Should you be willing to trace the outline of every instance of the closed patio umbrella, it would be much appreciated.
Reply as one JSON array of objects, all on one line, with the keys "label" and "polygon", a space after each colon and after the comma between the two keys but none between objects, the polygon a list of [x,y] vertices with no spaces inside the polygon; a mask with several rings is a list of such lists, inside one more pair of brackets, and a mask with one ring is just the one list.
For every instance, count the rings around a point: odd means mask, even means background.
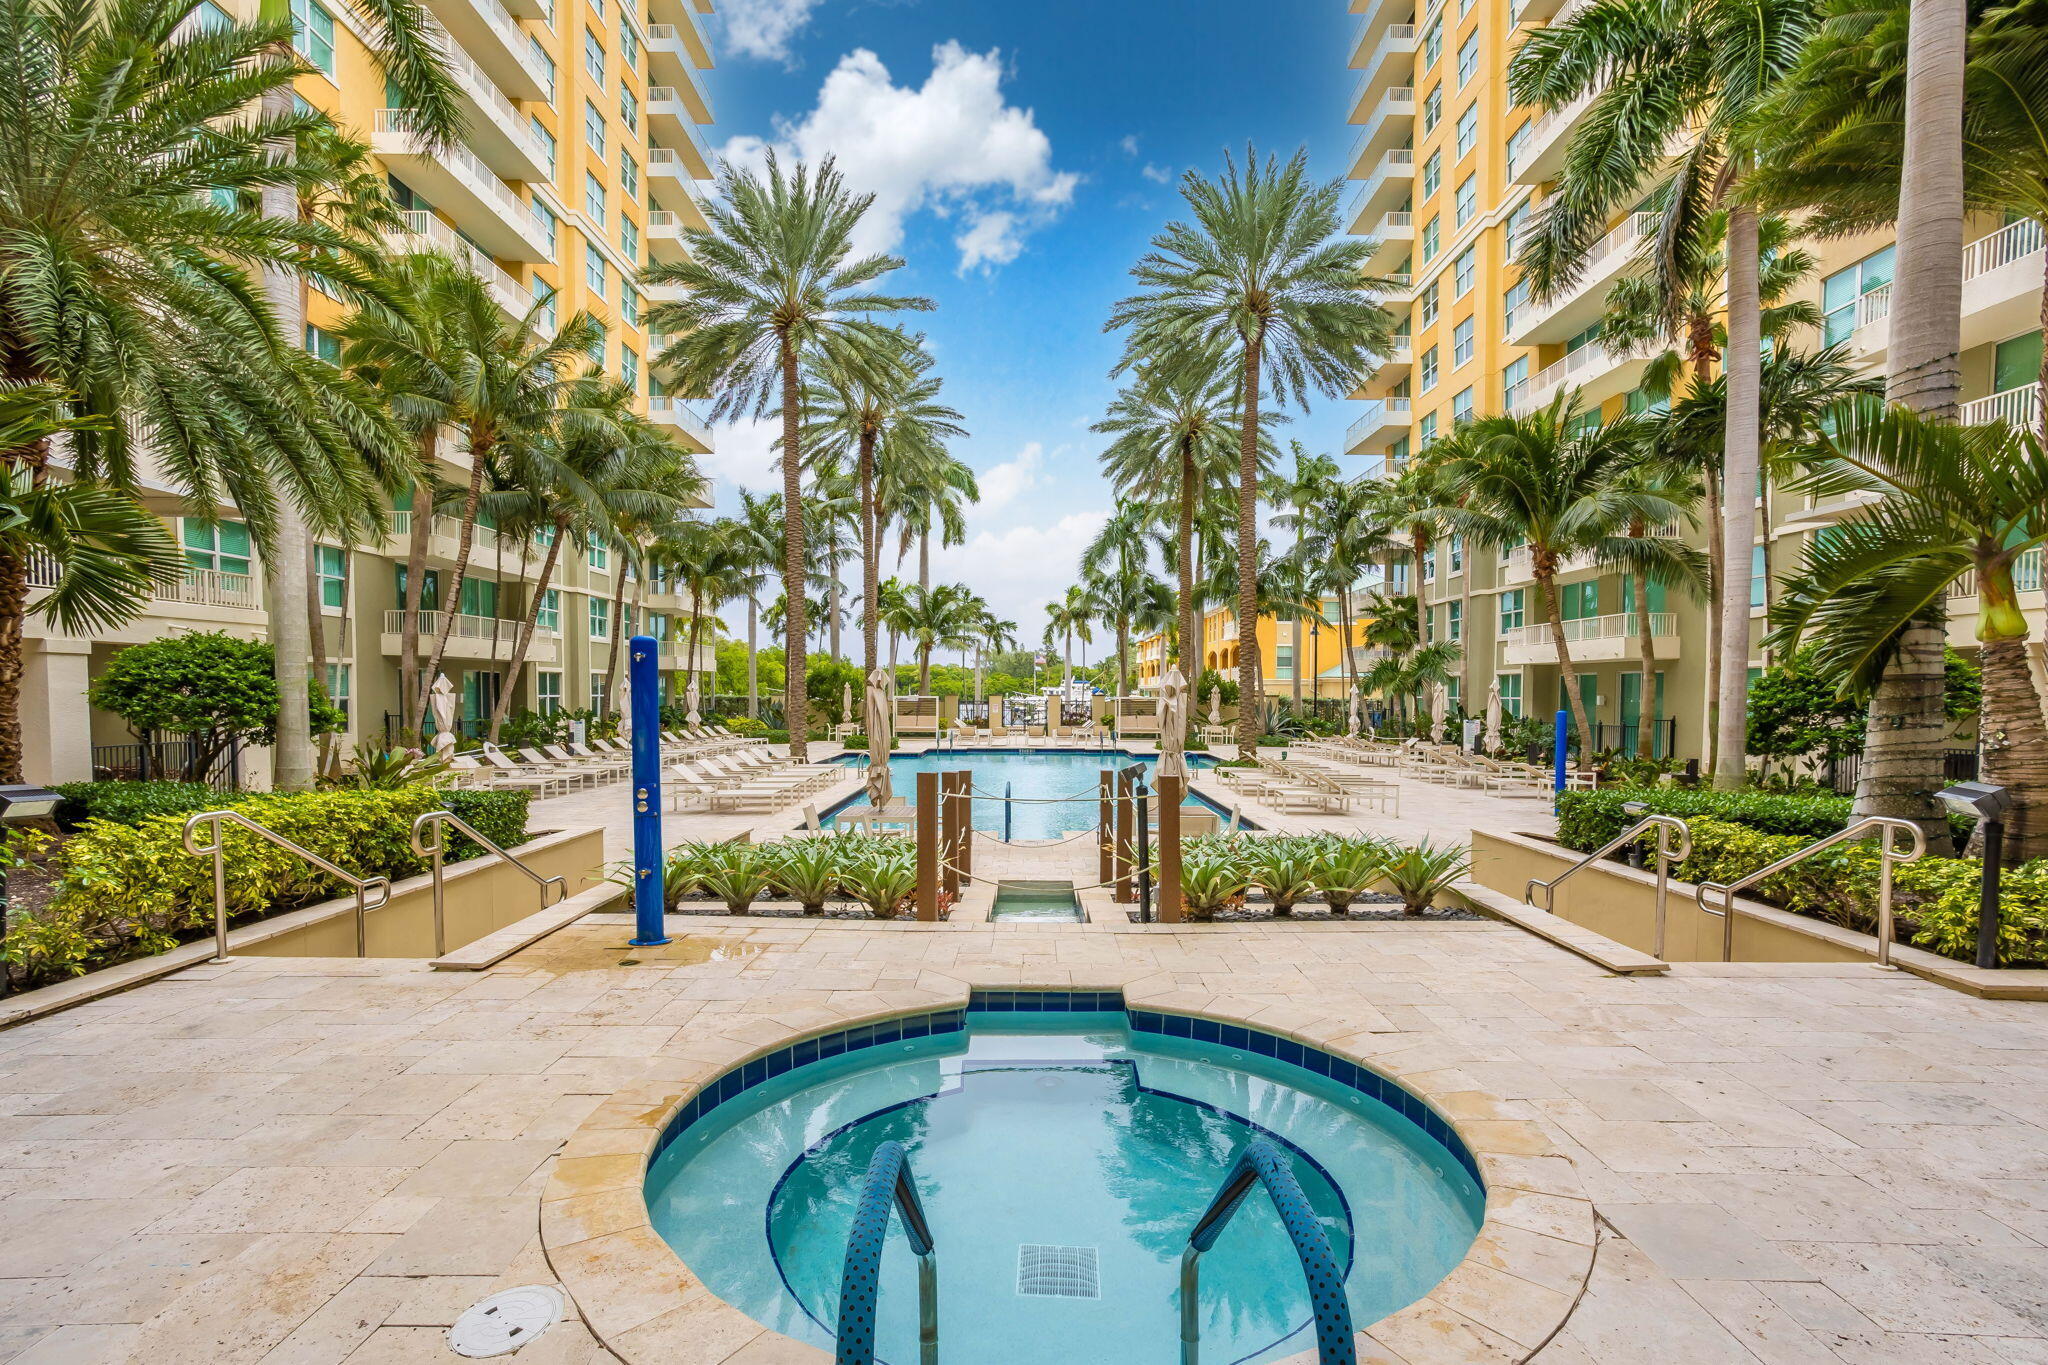
[{"label": "closed patio umbrella", "polygon": [[1497,678],[1489,687],[1485,716],[1485,742],[1498,750],[1501,742],[1502,702]]},{"label": "closed patio umbrella", "polygon": [[1159,711],[1159,727],[1158,744],[1160,755],[1157,767],[1157,777],[1186,779],[1187,774],[1184,754],[1188,717],[1188,701],[1186,680],[1177,667],[1172,667],[1163,679]]},{"label": "closed patio umbrella", "polygon": [[1360,734],[1362,720],[1359,694],[1354,688],[1350,694],[1348,714],[1348,733],[1353,736]]},{"label": "closed patio umbrella", "polygon": [[696,726],[702,722],[699,712],[699,683],[697,677],[693,674],[685,692],[687,714],[686,718],[689,725]]},{"label": "closed patio umbrella", "polygon": [[440,674],[430,690],[429,705],[436,732],[432,742],[436,753],[452,753],[457,743],[453,728],[456,709],[456,699],[453,686],[445,675]]},{"label": "closed patio umbrella", "polygon": [[878,667],[868,675],[865,703],[865,726],[870,758],[867,774],[866,788],[869,804],[878,811],[890,802],[892,795],[889,759],[893,729],[893,674],[888,670]]},{"label": "closed patio umbrella", "polygon": [[845,723],[851,720],[853,712],[851,685],[850,681],[843,683],[841,705],[839,715],[840,722]]},{"label": "closed patio umbrella", "polygon": [[617,721],[618,739],[625,740],[630,738],[632,726],[632,698],[630,678],[622,676],[617,687],[615,713]]}]

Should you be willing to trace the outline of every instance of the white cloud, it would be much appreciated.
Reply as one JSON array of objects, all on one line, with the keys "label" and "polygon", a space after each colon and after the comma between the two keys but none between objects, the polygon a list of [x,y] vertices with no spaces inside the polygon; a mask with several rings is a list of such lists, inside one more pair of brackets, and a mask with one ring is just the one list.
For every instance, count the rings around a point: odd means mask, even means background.
[{"label": "white cloud", "polygon": [[981,497],[975,509],[982,512],[993,511],[1007,505],[1022,493],[1038,486],[1044,465],[1044,450],[1040,442],[1028,442],[1013,459],[996,465],[977,474],[976,478]]},{"label": "white cloud", "polygon": [[731,492],[737,487],[757,492],[781,490],[781,476],[776,469],[781,428],[780,420],[745,418],[731,424],[715,428],[712,452],[698,457],[700,469],[715,482],[713,493],[721,508],[730,508],[735,502]]},{"label": "white cloud", "polygon": [[807,23],[817,0],[726,0],[720,7],[725,21],[725,46],[738,54],[787,63],[790,57],[790,41]]},{"label": "white cloud", "polygon": [[1148,162],[1141,170],[1141,175],[1145,178],[1160,184],[1168,184],[1172,178],[1172,173],[1168,168]]},{"label": "white cloud", "polygon": [[834,155],[851,188],[875,196],[854,240],[857,252],[889,251],[901,244],[906,218],[925,208],[943,217],[959,216],[966,226],[956,237],[962,271],[1014,261],[1029,233],[1053,219],[1071,203],[1079,176],[1053,169],[1051,144],[1029,110],[1007,105],[1001,89],[1002,71],[999,52],[973,53],[951,40],[933,49],[933,69],[922,87],[898,86],[877,54],[861,48],[846,55],[821,86],[816,107],[798,122],[779,122],[774,141],[736,136],[724,146],[725,159],[758,167],[771,144],[779,154],[812,162]]},{"label": "white cloud", "polygon": [[1137,157],[1139,150],[1139,140],[1135,134],[1127,134],[1121,140],[1120,145],[1126,156]]},{"label": "white cloud", "polygon": [[933,580],[964,582],[984,597],[1000,619],[1017,621],[1019,638],[1028,646],[1035,642],[1045,625],[1044,608],[1076,581],[1080,555],[1107,519],[1107,512],[1100,510],[1070,513],[1047,526],[1041,519],[1002,530],[985,530],[972,534],[964,546],[933,549]]}]

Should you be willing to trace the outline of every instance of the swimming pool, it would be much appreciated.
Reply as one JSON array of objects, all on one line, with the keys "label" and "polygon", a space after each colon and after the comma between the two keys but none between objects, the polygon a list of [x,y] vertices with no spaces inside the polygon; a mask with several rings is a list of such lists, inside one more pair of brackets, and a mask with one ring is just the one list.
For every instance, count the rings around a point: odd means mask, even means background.
[{"label": "swimming pool", "polygon": [[[708,1289],[769,1328],[829,1350],[837,1320],[841,1270],[863,1173],[881,1142],[901,1142],[937,1248],[939,1347],[946,1365],[1170,1365],[1179,1359],[1179,1261],[1190,1232],[1248,1142],[1261,1137],[1279,1146],[1331,1248],[1358,1329],[1420,1298],[1459,1262],[1477,1235],[1484,1203],[1475,1160],[1451,1128],[1413,1096],[1365,1069],[1284,1038],[1192,1017],[1126,1010],[1115,993],[982,992],[963,1010],[896,1020],[802,1043],[746,1065],[692,1099],[669,1127],[645,1183],[654,1227]],[[1201,1263],[1202,1361],[1258,1365],[1315,1345],[1305,1273],[1271,1200],[1256,1188]],[[882,1258],[876,1359],[906,1365],[917,1359],[917,1267],[898,1218],[892,1218]]]},{"label": "swimming pool", "polygon": [[[1102,769],[1121,769],[1136,761],[1154,768],[1158,756],[1113,750],[1002,750],[969,749],[939,753],[898,754],[890,759],[893,792],[897,801],[914,800],[915,773],[971,769],[975,798],[971,803],[974,829],[998,835],[1005,833],[1005,789],[1016,799],[1009,803],[1009,837],[1014,840],[1050,839],[1096,827],[1099,809],[1096,796]],[[1190,791],[1182,805],[1226,813],[1219,805]],[[1209,754],[1188,754],[1190,772],[1214,767],[1218,760]],[[836,805],[823,820],[828,826],[843,806],[866,801],[857,794]],[[1043,798],[1081,796],[1083,800],[1048,804]]]}]

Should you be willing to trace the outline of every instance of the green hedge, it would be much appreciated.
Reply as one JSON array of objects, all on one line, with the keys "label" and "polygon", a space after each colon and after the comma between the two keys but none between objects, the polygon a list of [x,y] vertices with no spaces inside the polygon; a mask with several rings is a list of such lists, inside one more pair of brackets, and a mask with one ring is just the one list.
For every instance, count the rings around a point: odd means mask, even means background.
[{"label": "green hedge", "polygon": [[1785,795],[1752,791],[1728,792],[1691,788],[1627,786],[1561,793],[1557,796],[1558,842],[1576,851],[1589,852],[1620,834],[1634,819],[1621,808],[1628,803],[1642,802],[1650,813],[1675,815],[1688,820],[1701,817],[1725,821],[1768,834],[1801,836],[1806,841],[1839,831],[1848,821],[1852,802],[1846,797]]},{"label": "green hedge", "polygon": [[[185,853],[182,838],[187,809],[174,809],[122,823],[112,818],[93,818],[60,843],[34,830],[17,831],[7,844],[14,866],[36,856],[52,882],[51,896],[41,908],[14,916],[3,955],[18,982],[33,985],[162,951],[210,929],[213,916],[211,859]],[[209,792],[203,806],[224,805],[359,876],[409,877],[427,866],[410,848],[410,827],[422,813],[444,805],[505,848],[525,842],[527,793],[442,791],[422,785],[394,790],[337,789],[285,794]],[[344,894],[346,886],[254,833],[226,826],[226,888],[231,919],[301,907]],[[449,846],[457,861],[481,851],[459,836]],[[136,804],[124,796],[105,806],[132,813]]]},{"label": "green hedge", "polygon": [[59,784],[51,787],[65,798],[54,816],[62,829],[75,832],[87,819],[100,819],[133,826],[152,815],[184,815],[230,803],[240,795],[224,793],[205,784],[174,781],[90,781]]}]

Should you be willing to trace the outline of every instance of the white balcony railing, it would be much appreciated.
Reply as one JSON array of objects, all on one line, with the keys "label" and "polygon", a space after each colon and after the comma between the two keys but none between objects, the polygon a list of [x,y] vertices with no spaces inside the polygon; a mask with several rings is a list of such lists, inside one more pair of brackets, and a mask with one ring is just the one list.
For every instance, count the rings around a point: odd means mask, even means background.
[{"label": "white balcony railing", "polygon": [[[471,151],[459,142],[436,152],[419,152],[437,158],[509,221],[539,234],[539,220],[531,206],[521,201],[517,194]],[[376,111],[375,130],[380,133],[417,135],[417,111],[404,108],[387,108]]]},{"label": "white balcony railing", "polygon": [[1347,432],[1347,447],[1355,445],[1383,426],[1407,424],[1411,415],[1411,399],[1391,396],[1370,403],[1363,415],[1351,424]]},{"label": "white balcony railing", "polygon": [[1888,281],[1859,296],[1856,302],[1854,327],[1859,330],[1889,318],[1891,285]]},{"label": "white balcony railing", "polygon": [[[1564,620],[1560,624],[1567,644],[1637,637],[1639,619],[1636,613],[1629,612]],[[1537,623],[1509,630],[1503,634],[1502,644],[1528,647],[1554,646],[1555,638],[1548,623]],[[1651,637],[1668,637],[1676,634],[1676,616],[1669,612],[1651,612],[1650,617]]]},{"label": "white balcony railing", "polygon": [[1546,402],[1568,383],[1579,382],[1625,359],[1625,353],[1615,352],[1596,342],[1581,347],[1510,388],[1507,404],[1510,414],[1523,415]]},{"label": "white balcony railing", "polygon": [[485,280],[508,311],[522,315],[532,307],[532,294],[488,255],[466,240],[449,225],[427,210],[405,210],[398,213],[404,227],[386,235],[387,243],[399,250],[416,251],[431,247],[448,255]]},{"label": "white balcony railing", "polygon": [[258,608],[262,603],[254,577],[249,574],[187,567],[176,584],[158,586],[154,595],[158,600],[225,608]]},{"label": "white balcony railing", "polygon": [[2043,234],[2041,224],[2035,219],[2023,219],[1966,245],[1963,254],[1962,278],[1968,280],[2023,259],[2043,249]]},{"label": "white balcony railing", "polygon": [[[525,623],[519,619],[456,613],[449,631],[450,639],[501,643],[509,647],[515,643]],[[419,630],[422,637],[429,639],[438,636],[447,617],[441,611],[422,611],[419,615]],[[398,635],[403,631],[405,613],[401,610],[386,610],[383,614],[383,634]],[[559,629],[536,624],[535,639],[559,639]]]},{"label": "white balcony railing", "polygon": [[2015,427],[2031,429],[2039,424],[2039,385],[2029,384],[1962,404],[1960,419],[1963,423],[1972,425],[2003,421]]},{"label": "white balcony railing", "polygon": [[1355,89],[1351,103],[1353,108],[1365,99],[1374,83],[1380,78],[1382,65],[1391,58],[1414,53],[1418,45],[1417,28],[1412,24],[1395,24],[1388,27],[1366,64]]},{"label": "white balcony railing", "polygon": [[444,31],[439,35],[442,54],[450,71],[477,102],[494,116],[502,131],[518,143],[537,164],[544,167],[549,165],[549,154],[527,120],[478,63]]},{"label": "white balcony railing", "polygon": [[665,395],[656,395],[649,398],[649,412],[658,420],[669,420],[682,427],[708,446],[711,441],[711,428],[708,422],[681,400]]}]

